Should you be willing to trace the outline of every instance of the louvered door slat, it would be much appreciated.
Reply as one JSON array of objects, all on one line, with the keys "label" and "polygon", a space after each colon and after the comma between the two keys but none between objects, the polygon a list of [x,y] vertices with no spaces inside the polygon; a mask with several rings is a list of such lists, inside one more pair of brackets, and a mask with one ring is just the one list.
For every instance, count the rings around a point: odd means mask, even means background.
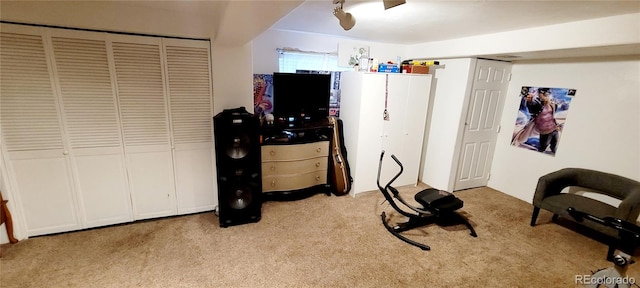
[{"label": "louvered door slat", "polygon": [[6,33],[0,33],[0,118],[5,141],[8,151],[18,151],[63,149],[62,139],[53,89],[51,85],[43,41],[40,36],[23,35]]},{"label": "louvered door slat", "polygon": [[118,87],[119,102],[122,119],[125,145],[148,145],[169,144],[169,139],[167,113],[164,92],[161,57],[159,45],[124,43],[113,42],[113,47]]},{"label": "louvered door slat", "polygon": [[166,51],[169,89],[174,140],[176,144],[195,143],[204,143],[212,141],[211,98],[209,64],[209,54],[208,49],[202,48],[167,46]]},{"label": "louvered door slat", "polygon": [[118,147],[120,143],[120,135],[108,62],[106,46],[105,41],[52,37],[53,47],[57,72],[62,96],[66,122],[69,134],[69,140],[72,148]]}]

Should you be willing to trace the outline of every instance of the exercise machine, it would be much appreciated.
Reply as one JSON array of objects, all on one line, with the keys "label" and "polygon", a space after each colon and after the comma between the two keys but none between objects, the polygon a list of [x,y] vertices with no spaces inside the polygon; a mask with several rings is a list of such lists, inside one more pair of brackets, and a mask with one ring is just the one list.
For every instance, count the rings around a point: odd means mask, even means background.
[{"label": "exercise machine", "polygon": [[[416,228],[436,223],[444,226],[449,225],[464,224],[470,231],[470,236],[477,237],[477,234],[471,224],[462,216],[455,211],[463,207],[463,201],[453,195],[453,193],[433,188],[427,188],[415,194],[414,199],[423,207],[417,207],[410,204],[404,200],[397,189],[391,185],[403,173],[403,165],[394,154],[390,157],[396,162],[399,167],[398,173],[383,187],[380,183],[380,178],[385,150],[381,152],[377,178],[377,186],[384,196],[387,202],[400,214],[408,218],[407,222],[399,223],[392,225],[388,222],[384,210],[381,215],[382,223],[391,234],[403,241],[424,250],[430,250],[430,246],[414,241],[401,234],[403,232]],[[411,212],[401,209],[396,200],[405,207],[411,210]]]},{"label": "exercise machine", "polygon": [[612,217],[606,217],[602,218],[577,210],[570,206],[566,211],[578,222],[582,222],[585,218],[608,227],[612,227],[618,231],[619,238],[609,245],[607,253],[607,260],[613,262],[614,266],[596,271],[591,277],[589,283],[582,283],[589,287],[607,287],[628,288],[635,284],[635,279],[630,278],[626,275],[629,265],[635,263],[633,256],[638,246],[640,246],[640,227],[631,223]]}]

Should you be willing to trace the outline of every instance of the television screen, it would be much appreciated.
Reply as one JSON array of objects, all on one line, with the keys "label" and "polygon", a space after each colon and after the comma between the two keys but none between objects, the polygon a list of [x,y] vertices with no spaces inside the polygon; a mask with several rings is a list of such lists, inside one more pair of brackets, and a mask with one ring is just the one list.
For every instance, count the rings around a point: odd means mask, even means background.
[{"label": "television screen", "polygon": [[331,74],[325,74],[285,73],[274,73],[273,78],[273,113],[275,118],[281,121],[290,122],[303,122],[316,121],[325,118],[329,115],[329,104],[331,84]]}]

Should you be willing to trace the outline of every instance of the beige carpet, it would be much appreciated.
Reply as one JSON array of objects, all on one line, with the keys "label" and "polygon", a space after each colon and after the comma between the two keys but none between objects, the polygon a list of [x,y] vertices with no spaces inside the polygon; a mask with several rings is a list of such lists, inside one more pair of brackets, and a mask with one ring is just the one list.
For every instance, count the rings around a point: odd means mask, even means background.
[{"label": "beige carpet", "polygon": [[[220,229],[217,218],[212,212],[140,222],[130,224],[34,238],[11,245],[2,245],[4,255],[0,262],[0,288],[17,287],[582,287],[575,284],[575,277],[611,265],[605,259],[607,246],[556,223],[552,223],[550,213],[542,211],[536,227],[529,227],[532,205],[489,188],[482,188],[455,192],[466,204],[461,210],[472,222],[479,236],[472,238],[464,226],[439,227],[431,226],[407,232],[408,237],[431,245],[432,251],[424,251],[400,241],[387,232],[380,221],[380,211],[394,211],[386,204],[381,205],[383,198],[380,192],[364,193],[355,198],[318,195],[300,201],[263,203],[261,222]],[[640,280],[640,263],[630,267],[630,276]],[[409,198],[418,188],[409,187],[401,189]]]}]

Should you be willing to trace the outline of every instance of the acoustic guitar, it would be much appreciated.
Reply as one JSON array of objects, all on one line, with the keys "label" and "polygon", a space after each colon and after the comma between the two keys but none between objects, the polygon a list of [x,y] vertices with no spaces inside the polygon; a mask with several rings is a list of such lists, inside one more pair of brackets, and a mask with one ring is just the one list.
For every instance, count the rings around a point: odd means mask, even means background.
[{"label": "acoustic guitar", "polygon": [[347,160],[342,150],[341,138],[339,120],[334,116],[329,116],[329,121],[333,126],[333,132],[331,152],[332,174],[331,178],[334,189],[334,194],[338,196],[346,194],[351,190],[351,179]]}]

